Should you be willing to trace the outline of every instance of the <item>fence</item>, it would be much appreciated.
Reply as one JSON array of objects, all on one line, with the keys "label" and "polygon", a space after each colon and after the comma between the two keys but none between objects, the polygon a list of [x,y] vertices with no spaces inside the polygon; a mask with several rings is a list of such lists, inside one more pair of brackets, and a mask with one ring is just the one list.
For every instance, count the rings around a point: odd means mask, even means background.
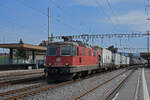
[{"label": "fence", "polygon": [[0,65],[4,65],[15,64],[33,64],[35,63],[31,60],[25,59],[15,59],[11,60],[7,58],[3,58],[3,60],[1,57],[0,61]]}]

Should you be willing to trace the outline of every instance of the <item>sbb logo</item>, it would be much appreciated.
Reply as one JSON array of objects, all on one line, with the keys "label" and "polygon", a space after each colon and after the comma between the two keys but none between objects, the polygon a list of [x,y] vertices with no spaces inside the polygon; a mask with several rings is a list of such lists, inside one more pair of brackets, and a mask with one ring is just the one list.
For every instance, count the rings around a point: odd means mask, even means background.
[{"label": "sbb logo", "polygon": [[61,60],[61,58],[56,58],[56,62],[60,62]]}]

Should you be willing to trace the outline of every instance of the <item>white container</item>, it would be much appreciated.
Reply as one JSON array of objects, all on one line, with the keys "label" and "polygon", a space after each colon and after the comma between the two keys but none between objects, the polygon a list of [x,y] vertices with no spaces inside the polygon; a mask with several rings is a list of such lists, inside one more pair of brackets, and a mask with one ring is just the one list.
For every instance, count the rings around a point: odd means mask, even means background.
[{"label": "white container", "polygon": [[129,65],[130,63],[130,58],[128,57],[126,57],[126,64]]},{"label": "white container", "polygon": [[121,55],[121,65],[125,65],[126,63],[126,57],[123,55]]},{"label": "white container", "polygon": [[116,66],[120,66],[120,62],[121,58],[120,59],[120,54],[114,53],[113,54],[113,64]]},{"label": "white container", "polygon": [[112,52],[106,49],[102,48],[101,48],[100,52],[101,56],[101,62],[104,68],[105,67],[108,66],[106,67],[111,66],[112,62]]}]

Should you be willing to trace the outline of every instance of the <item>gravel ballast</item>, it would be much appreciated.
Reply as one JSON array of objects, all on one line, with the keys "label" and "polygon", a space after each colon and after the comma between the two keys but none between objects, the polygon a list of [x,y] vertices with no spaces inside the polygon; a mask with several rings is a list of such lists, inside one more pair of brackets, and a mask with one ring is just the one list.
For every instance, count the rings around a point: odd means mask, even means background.
[{"label": "gravel ballast", "polygon": [[[79,92],[86,90],[91,87],[95,86],[95,85],[116,75],[125,70],[126,69],[121,69],[116,71],[115,71],[104,74],[100,74],[99,76],[95,76],[87,79],[70,84],[63,86],[53,89],[47,90],[49,91],[42,92],[38,94],[22,98],[22,99],[27,100],[70,100],[70,99],[78,94],[79,94]],[[105,84],[101,90],[99,91],[103,93],[100,94],[104,94],[105,93],[105,89],[109,89],[107,88],[112,87],[113,84],[108,84],[110,85]],[[117,82],[114,80],[114,82],[110,82],[115,84]],[[82,100],[87,100],[88,96],[87,99],[85,95],[85,99]],[[94,94],[96,95],[95,92]],[[93,98],[89,99],[90,100]]]}]

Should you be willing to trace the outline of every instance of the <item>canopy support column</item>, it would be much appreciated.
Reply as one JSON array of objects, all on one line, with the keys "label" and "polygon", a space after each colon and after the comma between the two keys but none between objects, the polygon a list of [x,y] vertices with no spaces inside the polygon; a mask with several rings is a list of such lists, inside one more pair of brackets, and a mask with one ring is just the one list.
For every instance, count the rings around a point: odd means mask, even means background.
[{"label": "canopy support column", "polygon": [[35,62],[35,52],[36,51],[32,50],[32,60],[34,64]]},{"label": "canopy support column", "polygon": [[13,62],[13,50],[14,49],[10,48],[9,57],[10,64],[14,63]]}]

